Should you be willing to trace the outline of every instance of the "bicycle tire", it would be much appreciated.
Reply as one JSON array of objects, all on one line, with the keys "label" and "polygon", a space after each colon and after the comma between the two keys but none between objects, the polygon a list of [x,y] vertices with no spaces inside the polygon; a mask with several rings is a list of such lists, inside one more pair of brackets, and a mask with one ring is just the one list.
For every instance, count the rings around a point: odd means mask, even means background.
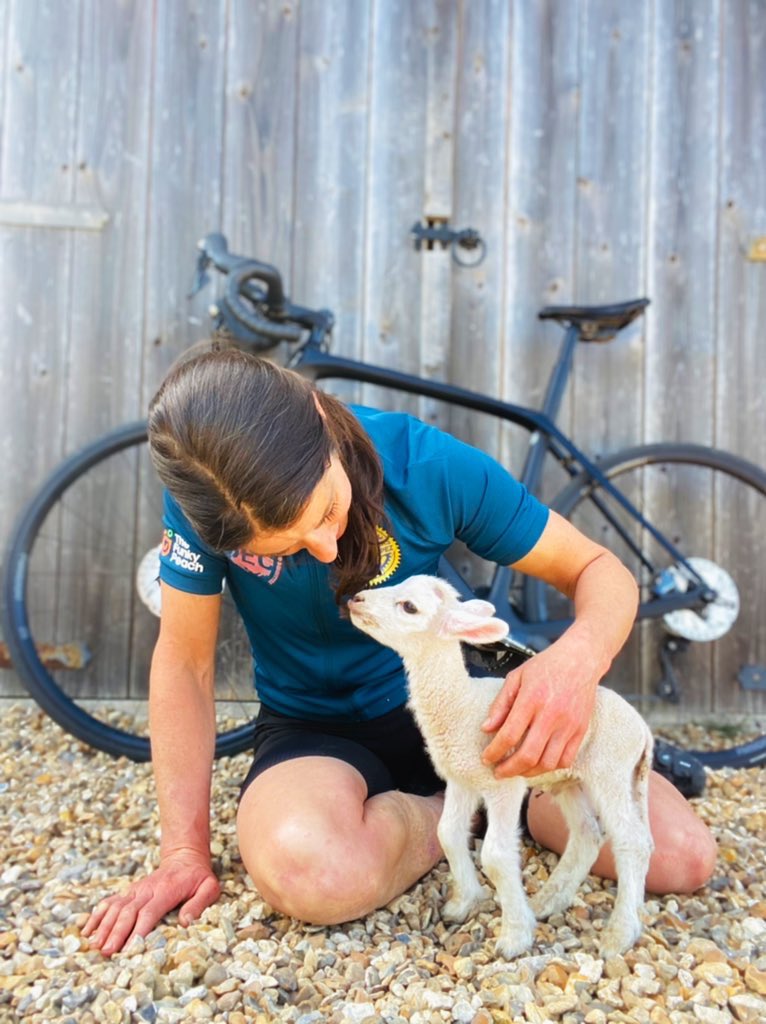
[{"label": "bicycle tire", "polygon": [[[127,657],[119,693],[133,692],[132,705],[145,699],[138,687],[146,685],[156,622],[138,599],[134,587],[135,562],[140,561],[142,533],[158,541],[161,530],[161,486],[149,466],[146,422],[136,422],[117,428],[63,461],[21,512],[10,539],[2,585],[2,626],[13,666],[27,690],[43,710],[65,730],[90,746],[137,762],[151,759],[150,738],[123,724],[122,697],[109,698],[103,691],[112,681],[112,668],[120,655],[107,654],[107,644],[118,636]],[[106,524],[105,547],[113,542],[112,531],[117,529],[109,510],[126,517],[126,536],[119,538],[135,555],[127,573],[118,559],[119,580],[101,565],[93,567],[94,529]],[[252,712],[249,705],[242,722],[217,734],[215,751],[217,757],[236,754],[253,746]],[[45,663],[38,650],[42,644],[51,644],[58,650],[73,650],[80,668],[57,668]],[[239,639],[228,642],[227,655],[236,647],[237,668],[252,660],[248,644]],[[103,601],[114,609],[113,593],[119,592],[117,603],[129,613],[130,621],[116,619],[112,631],[108,612],[102,610]],[[222,623],[225,637],[238,628],[233,604]],[[65,606],[74,593],[78,607],[92,612],[93,623]],[[94,519],[87,517],[93,493],[101,503]],[[68,629],[74,621],[77,636]],[[252,689],[252,667],[247,685]]]},{"label": "bicycle tire", "polygon": [[[708,715],[722,712],[713,698],[719,694],[722,677],[733,683],[737,658],[739,677],[747,664],[758,670],[766,663],[766,636],[757,611],[764,608],[764,580],[766,576],[766,541],[758,536],[766,517],[766,473],[759,467],[730,453],[693,444],[663,443],[633,447],[600,459],[598,468],[621,488],[629,482],[629,495],[640,508],[643,501],[664,508],[663,515],[670,515],[672,529],[668,530],[652,508],[647,518],[660,523],[664,531],[686,557],[704,556],[718,564],[728,557],[732,560],[724,566],[737,580],[741,601],[739,618],[721,639],[691,645],[688,650],[708,649],[695,660],[696,667],[706,660],[710,667]],[[620,539],[589,500],[594,493],[615,513],[616,505],[584,472],[568,483],[550,503],[551,508],[613,550]],[[766,764],[766,734],[723,750],[690,750],[707,767],[751,767]],[[668,630],[659,620],[639,620],[633,635],[633,658],[643,656],[644,691],[647,697],[653,644],[660,643],[658,629],[665,638]],[[532,621],[559,618],[562,612],[551,608],[560,598],[538,580],[525,580],[525,612]],[[766,692],[746,691],[740,685],[740,711],[745,715],[762,715],[766,710]],[[642,579],[642,567],[633,565],[641,587],[642,608],[646,604],[649,578]],[[706,520],[708,534],[692,528],[696,519]],[[643,538],[652,556],[658,550],[651,538]],[[712,514],[707,513],[705,497],[713,497]],[[733,555],[736,540],[747,554]],[[705,476],[704,492],[699,490],[699,476]],[[640,484],[635,483],[638,473],[645,478]],[[614,552],[629,563],[623,551]],[[698,478],[695,491],[691,478]],[[685,534],[694,539],[687,544]]]}]

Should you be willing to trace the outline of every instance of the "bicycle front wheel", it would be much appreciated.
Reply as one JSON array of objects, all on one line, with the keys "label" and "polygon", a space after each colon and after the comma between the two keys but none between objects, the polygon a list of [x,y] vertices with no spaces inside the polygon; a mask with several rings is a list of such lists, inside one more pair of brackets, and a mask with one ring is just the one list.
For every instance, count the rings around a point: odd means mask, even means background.
[{"label": "bicycle front wheel", "polygon": [[[617,555],[634,573],[640,585],[641,610],[635,631],[610,672],[608,683],[629,697],[655,701],[661,689],[667,694],[671,679],[690,717],[703,718],[712,726],[720,725],[722,738],[738,720],[751,723],[766,714],[766,490],[766,474],[760,468],[726,452],[690,444],[661,444],[635,447],[600,460],[599,469],[686,558],[718,595],[708,606],[696,612],[690,609],[653,619],[652,599],[659,587],[684,589],[683,575],[662,546],[628,514],[606,490],[584,473],[573,479],[551,503],[551,507]],[[526,613],[535,620],[565,618],[572,610],[560,595],[537,581],[529,580],[526,593]],[[766,736],[714,756],[708,751],[696,752],[707,765],[750,765],[766,763]],[[638,558],[626,537],[642,552]]]},{"label": "bicycle front wheel", "polygon": [[[109,753],[142,762],[151,759],[146,706],[150,662],[158,630],[156,577],[162,516],[162,489],[150,462],[145,423],[133,423],[113,431],[63,462],[24,510],[10,540],[3,583],[3,630],[13,665],[31,695],[60,726],[84,742]],[[252,745],[255,702],[252,655],[247,637],[232,601],[224,596],[216,664],[217,756],[239,753]]]}]

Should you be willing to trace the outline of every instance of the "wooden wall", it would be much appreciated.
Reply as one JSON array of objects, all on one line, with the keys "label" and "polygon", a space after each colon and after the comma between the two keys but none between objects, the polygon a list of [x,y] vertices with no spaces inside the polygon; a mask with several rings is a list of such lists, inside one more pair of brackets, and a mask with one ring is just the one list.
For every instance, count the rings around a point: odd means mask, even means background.
[{"label": "wooden wall", "polygon": [[[61,457],[107,428],[140,416],[165,370],[185,346],[205,335],[207,295],[188,300],[198,236],[222,229],[233,247],[279,265],[295,298],[336,311],[335,350],[454,381],[517,401],[536,405],[555,354],[557,331],[536,321],[536,309],[547,303],[615,301],[644,294],[653,299],[647,317],[611,346],[582,346],[562,422],[586,449],[602,453],[636,442],[683,438],[726,448],[766,466],[766,263],[753,259],[766,228],[766,0],[111,0],[0,0],[0,252],[1,440],[0,537],[5,538],[19,507]],[[409,231],[425,217],[445,217],[457,228],[476,227],[487,244],[486,259],[474,269],[461,268],[444,251],[415,252]],[[519,440],[488,425],[456,416],[452,428],[519,465]],[[444,412],[423,404],[418,412],[441,421]]]}]

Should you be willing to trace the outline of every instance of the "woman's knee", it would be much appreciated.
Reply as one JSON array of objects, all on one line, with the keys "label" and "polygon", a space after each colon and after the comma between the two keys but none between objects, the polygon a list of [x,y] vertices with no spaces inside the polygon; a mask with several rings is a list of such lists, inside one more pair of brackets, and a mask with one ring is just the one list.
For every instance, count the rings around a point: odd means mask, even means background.
[{"label": "woman's knee", "polygon": [[655,836],[655,849],[647,881],[647,888],[655,894],[676,893],[691,893],[706,885],[714,873],[717,861],[717,844],[715,838],[702,820],[689,808],[688,814],[679,816],[678,820],[672,823],[665,821]]},{"label": "woman's knee", "polygon": [[[362,777],[352,767],[330,758],[309,757],[280,763],[258,776],[245,791],[240,804],[237,823],[240,852],[246,869],[261,894],[275,909],[301,920],[317,924],[331,924],[349,920],[371,909],[372,892],[377,882],[374,860],[367,848],[363,829],[366,786]],[[292,802],[284,794],[294,794]]]},{"label": "woman's knee", "polygon": [[286,816],[271,831],[256,830],[251,840],[239,841],[244,865],[257,889],[274,908],[299,920],[318,925],[335,924],[353,919],[375,909],[378,886],[374,862],[365,857],[363,851],[343,837],[328,831],[320,835],[303,821]]},{"label": "woman's knee", "polygon": [[[646,889],[653,894],[690,893],[707,884],[716,868],[717,846],[713,835],[688,802],[669,782],[655,773],[651,773],[649,806],[651,828],[654,845],[646,881]],[[541,794],[535,791],[529,805],[529,828],[534,840],[560,854],[568,840],[566,824],[554,800],[547,793]],[[594,874],[612,879],[617,877],[610,844],[601,851],[592,868]]]},{"label": "woman's knee", "polygon": [[655,894],[693,892],[708,883],[715,869],[717,857],[717,845],[714,837],[704,821],[698,817],[692,805],[665,779],[653,772],[650,781],[650,820],[655,847],[647,880],[647,889]]}]

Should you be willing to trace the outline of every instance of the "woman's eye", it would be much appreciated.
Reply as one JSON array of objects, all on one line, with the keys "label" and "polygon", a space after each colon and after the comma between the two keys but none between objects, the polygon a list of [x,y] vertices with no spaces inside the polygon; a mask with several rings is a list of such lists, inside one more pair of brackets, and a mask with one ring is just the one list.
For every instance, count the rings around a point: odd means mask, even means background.
[{"label": "woman's eye", "polygon": [[413,602],[406,600],[408,601],[403,601],[400,605],[404,612],[408,614],[417,614],[419,609],[415,606]]}]

